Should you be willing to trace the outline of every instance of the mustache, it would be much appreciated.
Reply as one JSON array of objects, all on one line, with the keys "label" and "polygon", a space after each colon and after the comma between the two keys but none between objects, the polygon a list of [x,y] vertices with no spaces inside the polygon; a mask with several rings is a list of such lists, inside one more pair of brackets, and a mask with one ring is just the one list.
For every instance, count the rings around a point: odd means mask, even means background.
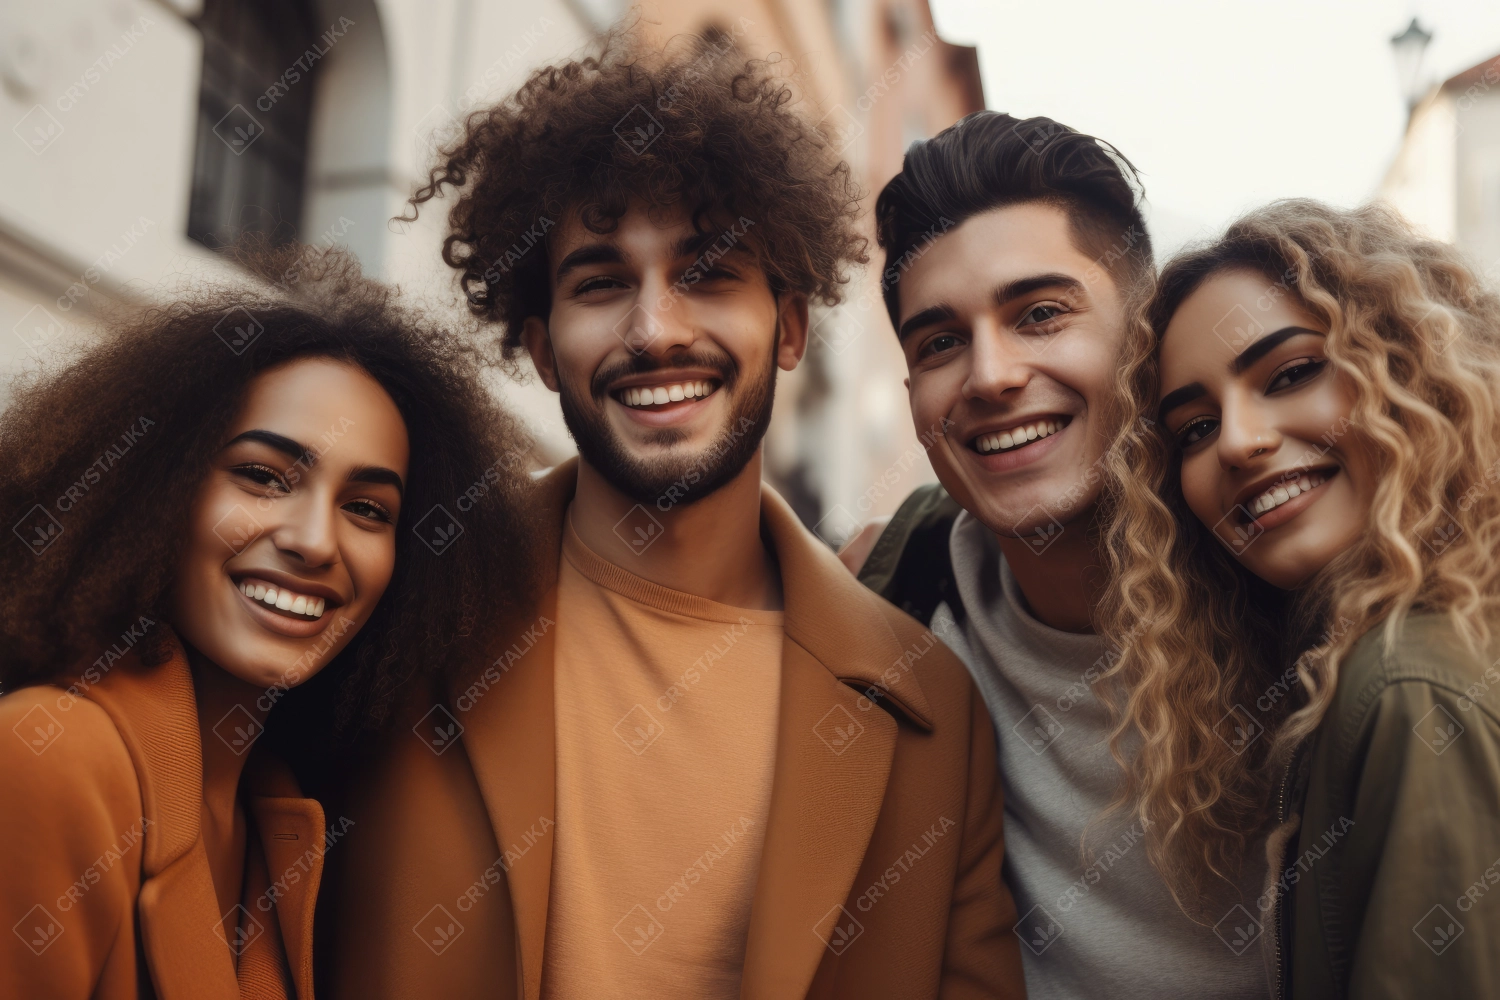
[{"label": "mustache", "polygon": [[739,367],[731,356],[721,351],[708,351],[700,349],[675,353],[663,359],[646,354],[637,355],[603,367],[595,372],[590,385],[591,394],[597,400],[603,400],[610,384],[624,377],[660,371],[669,372],[675,369],[702,368],[716,372],[726,389],[732,390],[739,374]]}]

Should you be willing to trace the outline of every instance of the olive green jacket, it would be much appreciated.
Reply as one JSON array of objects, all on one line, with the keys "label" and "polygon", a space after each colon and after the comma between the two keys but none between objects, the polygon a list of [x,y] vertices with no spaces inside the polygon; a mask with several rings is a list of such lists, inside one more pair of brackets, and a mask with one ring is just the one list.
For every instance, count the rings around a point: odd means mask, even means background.
[{"label": "olive green jacket", "polygon": [[1500,996],[1500,662],[1475,656],[1463,646],[1446,616],[1412,615],[1388,651],[1378,627],[1361,638],[1341,665],[1337,693],[1317,734],[1295,758],[1280,789],[1281,833],[1297,829],[1280,866],[1273,861],[1271,884],[1259,903],[1279,994],[1296,1000],[1341,997],[1419,998]]}]

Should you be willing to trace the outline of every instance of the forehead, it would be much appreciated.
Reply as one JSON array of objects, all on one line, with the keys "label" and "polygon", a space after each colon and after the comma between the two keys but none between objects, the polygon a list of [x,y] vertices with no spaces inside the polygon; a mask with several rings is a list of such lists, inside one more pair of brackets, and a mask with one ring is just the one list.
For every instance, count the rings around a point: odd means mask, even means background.
[{"label": "forehead", "polygon": [[1194,381],[1209,383],[1230,377],[1228,364],[1246,347],[1266,334],[1291,325],[1320,329],[1321,325],[1299,302],[1290,288],[1256,271],[1239,269],[1219,272],[1204,280],[1179,306],[1169,322],[1159,350],[1163,392],[1170,391],[1180,383]]},{"label": "forehead", "polygon": [[400,469],[405,467],[408,446],[405,425],[398,408],[383,387],[360,367],[322,357],[298,359],[261,372],[251,381],[230,432],[231,436],[250,429],[270,430],[317,450],[328,446],[329,458],[342,452],[350,462],[380,464]]},{"label": "forehead", "polygon": [[[992,209],[973,216],[926,244],[920,239],[910,252],[913,259],[900,279],[900,311],[903,318],[941,302],[963,312],[983,308],[994,288],[1016,279],[1043,273],[1071,274],[1097,294],[1094,283],[1111,282],[1106,273],[1074,246],[1066,210],[1037,201]],[[899,266],[899,260],[891,260],[887,266]]]},{"label": "forehead", "polygon": [[680,205],[650,209],[638,202],[632,202],[625,213],[617,219],[611,231],[601,233],[592,231],[584,224],[581,209],[575,208],[566,213],[548,240],[550,258],[554,265],[565,255],[578,247],[591,244],[606,244],[615,246],[627,255],[648,255],[664,253],[681,239],[696,232],[693,221],[685,207]]}]

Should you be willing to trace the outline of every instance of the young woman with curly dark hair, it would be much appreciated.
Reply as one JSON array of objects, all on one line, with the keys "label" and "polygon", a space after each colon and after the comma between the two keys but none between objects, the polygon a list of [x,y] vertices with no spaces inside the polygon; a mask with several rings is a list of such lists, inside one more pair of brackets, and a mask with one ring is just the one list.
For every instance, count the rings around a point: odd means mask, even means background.
[{"label": "young woman with curly dark hair", "polygon": [[485,642],[529,581],[523,438],[482,386],[477,352],[393,302],[391,291],[361,278],[349,257],[294,247],[243,259],[296,294],[212,289],[126,322],[63,371],[36,377],[17,392],[0,433],[0,508],[19,521],[10,544],[0,548],[0,724],[15,735],[0,742],[0,798],[10,817],[0,830],[0,901],[17,928],[0,949],[0,993],[7,996],[204,998],[312,996],[312,915],[324,852],[349,826],[303,796],[288,765],[325,761],[283,761],[268,749],[280,715],[294,720],[277,747],[307,756],[327,752],[326,733],[379,729],[407,678],[456,664]]}]

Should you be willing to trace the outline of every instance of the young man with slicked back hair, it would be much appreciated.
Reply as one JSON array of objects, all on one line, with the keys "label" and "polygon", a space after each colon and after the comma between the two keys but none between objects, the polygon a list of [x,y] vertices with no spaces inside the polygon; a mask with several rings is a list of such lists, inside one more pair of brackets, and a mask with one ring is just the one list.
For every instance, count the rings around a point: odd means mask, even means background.
[{"label": "young man with slicked back hair", "polygon": [[509,100],[475,116],[416,201],[456,188],[445,251],[480,318],[502,322],[507,352],[524,352],[559,401],[581,455],[545,476],[536,530],[554,571],[533,606],[476,668],[410,700],[410,725],[375,758],[347,809],[355,824],[334,861],[334,996],[350,998],[848,998],[1020,998],[1024,994],[1013,903],[1002,879],[1002,811],[993,732],[982,698],[961,663],[916,622],[854,581],[761,478],[760,443],[770,418],[777,371],[796,368],[807,345],[809,299],[836,302],[848,267],[866,259],[849,169],[791,107],[788,83],[713,40],[657,51],[614,37],[601,56],[541,69]]},{"label": "young man with slicked back hair", "polygon": [[1125,779],[1108,746],[1113,719],[1091,686],[1109,664],[1110,651],[1093,629],[1094,607],[1106,579],[1095,537],[1104,491],[1104,448],[1112,436],[1112,386],[1129,308],[1150,283],[1154,266],[1133,167],[1109,145],[1050,120],[981,111],[909,149],[902,170],[880,194],[876,209],[878,238],[887,256],[881,287],[908,366],[907,386],[916,427],[945,427],[928,453],[941,484],[918,489],[888,522],[868,525],[840,555],[865,583],[924,622],[964,659],[984,695],[998,735],[999,764],[1006,791],[1007,881],[1016,899],[1028,994],[1046,1000],[1264,997],[1269,992],[1258,949],[1233,922],[1211,926],[1238,902],[1251,917],[1262,869],[1250,857],[1220,899],[1183,901],[1204,923],[1189,918],[1150,864],[1135,816],[1109,810]]}]

